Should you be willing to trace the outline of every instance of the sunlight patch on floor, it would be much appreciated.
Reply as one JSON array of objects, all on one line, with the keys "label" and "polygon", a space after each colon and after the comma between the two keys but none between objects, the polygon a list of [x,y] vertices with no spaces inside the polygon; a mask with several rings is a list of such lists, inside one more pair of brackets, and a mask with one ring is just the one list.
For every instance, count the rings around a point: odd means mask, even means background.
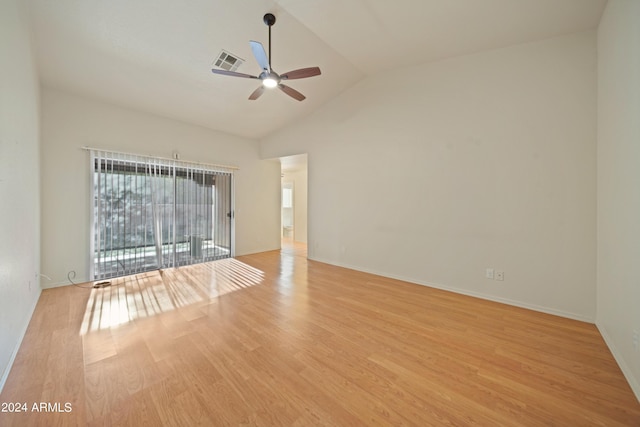
[{"label": "sunlight patch on floor", "polygon": [[96,331],[117,327],[135,320],[149,317],[220,297],[226,294],[258,285],[264,281],[264,272],[235,259],[230,258],[222,260],[176,268],[148,272],[119,278],[111,279],[111,286],[91,290],[80,331],[81,335]]}]

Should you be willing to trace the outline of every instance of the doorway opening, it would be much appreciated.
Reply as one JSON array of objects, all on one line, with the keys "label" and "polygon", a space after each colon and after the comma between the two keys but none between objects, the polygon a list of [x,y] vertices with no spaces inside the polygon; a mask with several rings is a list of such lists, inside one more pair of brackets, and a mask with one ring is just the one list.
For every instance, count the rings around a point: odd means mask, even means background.
[{"label": "doorway opening", "polygon": [[294,239],[294,211],[293,202],[294,182],[282,182],[281,209],[281,222],[282,226],[281,235],[281,239]]},{"label": "doorway opening", "polygon": [[279,158],[281,165],[281,232],[282,246],[293,245],[307,244],[307,154]]}]

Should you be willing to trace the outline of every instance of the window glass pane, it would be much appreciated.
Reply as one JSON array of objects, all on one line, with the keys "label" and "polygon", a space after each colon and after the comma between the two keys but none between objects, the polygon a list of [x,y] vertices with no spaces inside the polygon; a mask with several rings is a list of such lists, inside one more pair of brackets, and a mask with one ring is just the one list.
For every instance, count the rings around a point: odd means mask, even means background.
[{"label": "window glass pane", "polygon": [[285,208],[291,208],[292,206],[292,189],[290,188],[283,188],[282,199],[282,207]]},{"label": "window glass pane", "polygon": [[101,279],[229,257],[231,253],[231,174],[175,164],[159,164],[151,159],[147,162],[121,159],[117,158],[96,158],[94,164],[93,184],[94,188],[93,212],[94,224],[93,237],[94,279]]}]

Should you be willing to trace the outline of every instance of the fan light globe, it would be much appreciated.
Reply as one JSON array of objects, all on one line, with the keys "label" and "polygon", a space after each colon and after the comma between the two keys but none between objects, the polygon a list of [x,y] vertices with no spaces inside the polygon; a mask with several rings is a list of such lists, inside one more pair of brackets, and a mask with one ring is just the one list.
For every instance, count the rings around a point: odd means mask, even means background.
[{"label": "fan light globe", "polygon": [[262,82],[264,87],[269,88],[275,88],[278,84],[277,80],[271,77],[267,77]]}]

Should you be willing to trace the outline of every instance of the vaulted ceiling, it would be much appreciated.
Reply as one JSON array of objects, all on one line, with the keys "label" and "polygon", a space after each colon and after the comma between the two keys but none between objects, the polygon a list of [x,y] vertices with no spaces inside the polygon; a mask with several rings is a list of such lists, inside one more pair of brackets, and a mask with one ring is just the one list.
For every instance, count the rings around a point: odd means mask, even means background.
[{"label": "vaulted ceiling", "polygon": [[[395,68],[416,65],[430,61],[596,28],[607,0],[227,0],[192,0],[180,2],[173,0],[28,0],[37,61],[42,84],[127,107],[250,138],[261,138],[308,114],[363,78]],[[274,13],[278,19],[272,30],[272,65],[277,72],[318,65],[323,75],[287,83],[307,96],[306,101],[298,102],[278,91],[268,92],[255,102],[246,99],[258,85],[258,81],[211,74],[214,59],[223,49],[245,60],[237,72],[257,75],[260,70],[253,57],[248,40],[258,40],[267,46],[268,29],[261,19],[266,12]]]}]

